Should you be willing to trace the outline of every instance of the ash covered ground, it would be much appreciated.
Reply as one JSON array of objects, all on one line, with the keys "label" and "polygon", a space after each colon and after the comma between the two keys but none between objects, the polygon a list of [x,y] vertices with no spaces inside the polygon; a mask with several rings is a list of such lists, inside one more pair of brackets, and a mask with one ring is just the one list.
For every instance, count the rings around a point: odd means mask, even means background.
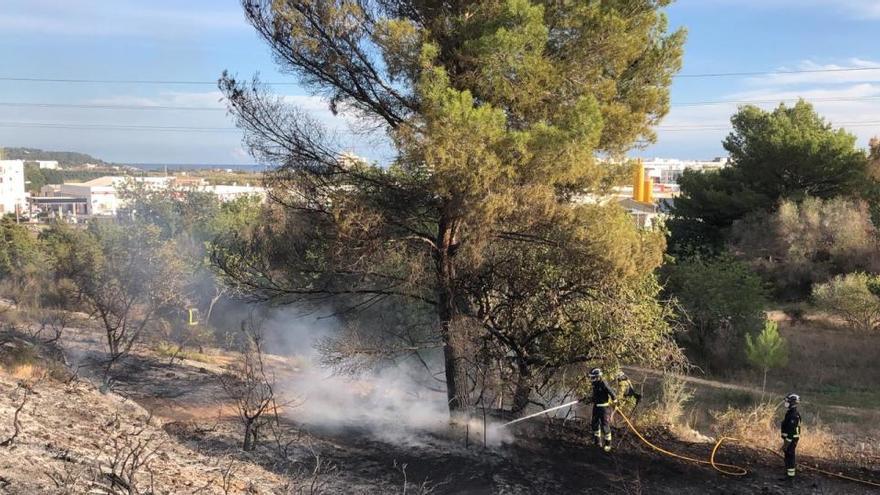
[{"label": "ash covered ground", "polygon": [[[65,349],[46,348],[20,335],[2,334],[3,353],[28,348],[63,371],[38,382],[21,414],[21,433],[14,443],[0,449],[0,493],[106,493],[114,454],[119,454],[119,444],[135,435],[153,449],[148,468],[136,475],[139,493],[286,493],[529,494],[542,493],[681,494],[726,493],[801,493],[844,494],[877,493],[870,487],[804,472],[792,488],[780,483],[781,461],[769,453],[726,445],[718,460],[743,466],[750,471],[746,477],[733,477],[654,453],[624,428],[615,429],[615,451],[609,455],[589,445],[583,409],[567,420],[548,418],[523,423],[508,431],[488,430],[485,445],[479,417],[471,426],[450,428],[433,392],[413,393],[396,373],[377,380],[347,380],[314,369],[302,358],[269,357],[267,361],[289,400],[272,435],[266,435],[255,452],[245,453],[239,449],[242,433],[233,408],[224,397],[218,378],[230,357],[217,353],[210,363],[188,360],[171,363],[144,350],[125,360],[109,393],[100,391],[99,370],[100,334],[88,329],[74,329],[64,341]],[[0,373],[0,432],[5,438],[21,394],[19,385],[35,370]],[[683,443],[661,430],[648,431],[651,440],[668,449],[699,458],[708,458],[712,443]],[[880,471],[822,459],[823,467],[879,481]],[[71,366],[65,367],[58,358],[61,353]]]}]

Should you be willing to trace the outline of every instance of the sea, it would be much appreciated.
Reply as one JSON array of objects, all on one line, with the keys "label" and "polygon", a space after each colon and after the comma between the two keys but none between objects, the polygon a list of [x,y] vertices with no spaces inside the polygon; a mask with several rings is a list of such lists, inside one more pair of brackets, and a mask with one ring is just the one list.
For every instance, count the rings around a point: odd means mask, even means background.
[{"label": "sea", "polygon": [[163,171],[167,169],[168,172],[175,172],[199,170],[214,170],[250,172],[261,172],[267,170],[270,166],[255,164],[186,164],[158,163],[131,163],[125,165],[147,171]]}]

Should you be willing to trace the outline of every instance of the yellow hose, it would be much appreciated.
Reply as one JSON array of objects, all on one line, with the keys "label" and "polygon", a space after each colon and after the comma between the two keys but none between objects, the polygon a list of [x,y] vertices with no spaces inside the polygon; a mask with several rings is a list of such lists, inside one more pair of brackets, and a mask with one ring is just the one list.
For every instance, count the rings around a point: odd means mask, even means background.
[{"label": "yellow hose", "polygon": [[[827,476],[833,477],[854,482],[876,487],[880,487],[880,483],[848,476],[843,474],[827,471],[802,462],[797,464],[798,469],[803,469],[823,474]],[[759,447],[781,458],[785,457],[775,450],[764,447]]]},{"label": "yellow hose", "polygon": [[739,466],[715,462],[715,454],[721,444],[726,438],[719,439],[712,451],[712,454],[709,461],[699,459],[678,454],[667,450],[660,447],[646,439],[642,434],[633,424],[626,414],[624,414],[618,407],[617,411],[637,437],[644,443],[653,449],[668,456],[695,463],[705,465],[709,465],[721,473],[733,476],[744,476],[748,474],[748,470]]},{"label": "yellow hose", "polygon": [[[749,473],[745,468],[734,465],[715,462],[716,454],[722,444],[727,441],[738,442],[745,444],[741,439],[730,437],[723,437],[719,438],[712,450],[709,461],[694,458],[678,454],[664,449],[654,444],[645,438],[626,415],[618,408],[616,410],[621,416],[636,436],[644,443],[653,449],[668,456],[703,465],[709,465],[721,473],[733,476],[743,476]],[[828,476],[875,487],[880,487],[880,483],[852,477],[842,474],[830,472],[807,464],[801,463],[800,468],[819,473]],[[768,448],[752,445],[752,447],[768,451],[777,456],[783,457],[780,453]]]}]

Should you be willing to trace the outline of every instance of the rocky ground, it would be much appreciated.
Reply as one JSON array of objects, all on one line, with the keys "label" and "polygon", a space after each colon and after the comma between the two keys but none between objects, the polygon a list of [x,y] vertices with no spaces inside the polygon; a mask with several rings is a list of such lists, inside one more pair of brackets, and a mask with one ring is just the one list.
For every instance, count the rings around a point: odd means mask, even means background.
[{"label": "rocky ground", "polygon": [[[408,494],[493,494],[580,493],[617,494],[792,493],[845,494],[878,493],[878,489],[804,471],[793,488],[780,484],[781,461],[769,453],[726,445],[718,460],[744,466],[750,473],[743,477],[724,476],[708,467],[687,463],[653,452],[625,430],[616,431],[615,450],[610,455],[586,445],[584,423],[539,420],[518,427],[509,442],[486,449],[475,436],[465,445],[463,433],[416,432],[405,441],[383,440],[357,424],[327,429],[299,423],[293,407],[255,453],[240,452],[241,430],[217,380],[225,361],[221,356],[209,363],[185,360],[173,363],[141,351],[123,364],[111,391],[102,392],[97,382],[99,336],[84,330],[72,332],[65,340],[65,358],[78,373],[61,364],[60,349],[38,344],[22,335],[0,333],[0,420],[0,443],[13,434],[15,410],[25,401],[19,413],[20,433],[15,440],[0,448],[0,494],[78,493],[235,494],[401,493]],[[650,439],[669,450],[708,459],[712,444],[681,442],[655,430]],[[880,467],[873,470],[822,460],[823,467],[880,482]],[[296,369],[277,357],[273,362],[279,373],[296,373]],[[22,365],[22,354],[43,366]]]}]

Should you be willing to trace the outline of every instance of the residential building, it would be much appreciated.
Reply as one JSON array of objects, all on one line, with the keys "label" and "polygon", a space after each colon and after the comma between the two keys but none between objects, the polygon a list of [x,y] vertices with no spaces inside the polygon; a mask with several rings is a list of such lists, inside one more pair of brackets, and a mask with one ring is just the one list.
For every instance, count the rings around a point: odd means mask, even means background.
[{"label": "residential building", "polygon": [[159,190],[167,188],[174,177],[138,177],[106,176],[82,183],[73,183],[63,184],[58,192],[60,196],[80,198],[86,198],[86,215],[115,215],[122,205],[122,201],[119,197],[119,190],[128,182],[140,184],[149,189]]},{"label": "residential building", "polygon": [[267,196],[264,188],[250,185],[210,185],[200,178],[163,176],[159,177],[140,177],[104,176],[87,182],[45,186],[41,190],[41,195],[38,201],[34,201],[33,205],[43,209],[48,206],[54,211],[62,206],[62,211],[78,215],[88,215],[109,216],[116,215],[125,205],[124,199],[120,197],[120,190],[128,183],[133,183],[150,190],[162,190],[170,188],[185,191],[197,191],[215,194],[221,202],[231,201],[245,196],[257,196],[263,199]]},{"label": "residential building", "polygon": [[235,200],[247,196],[257,196],[264,200],[266,196],[266,188],[248,185],[213,185],[199,186],[197,190],[215,194],[221,202],[226,202]]},{"label": "residential building", "polygon": [[24,171],[24,162],[21,160],[0,160],[0,214],[15,213],[17,209],[22,212],[25,207],[27,200],[27,196],[25,188]]},{"label": "residential building", "polygon": [[663,193],[674,196],[678,194],[680,190],[678,183],[679,178],[682,176],[685,170],[693,170],[703,172],[713,170],[720,170],[728,165],[728,159],[719,157],[709,161],[693,160],[666,159],[658,158],[649,159],[642,162],[645,169],[645,176],[651,179],[654,185],[655,192]]}]

